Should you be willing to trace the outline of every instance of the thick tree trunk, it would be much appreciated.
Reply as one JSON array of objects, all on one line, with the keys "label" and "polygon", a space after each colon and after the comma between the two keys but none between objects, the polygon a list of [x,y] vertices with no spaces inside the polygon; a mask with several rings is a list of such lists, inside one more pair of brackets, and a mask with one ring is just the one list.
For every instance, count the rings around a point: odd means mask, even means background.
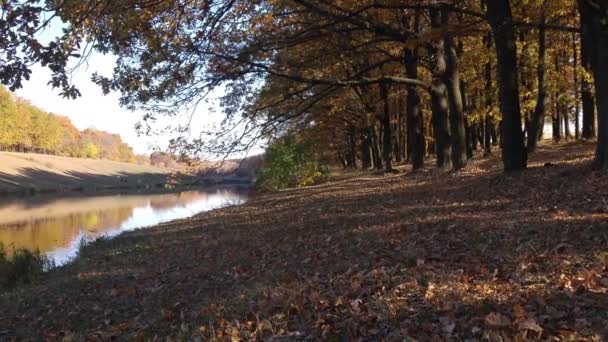
[{"label": "thick tree trunk", "polygon": [[393,156],[392,135],[391,118],[389,98],[389,85],[386,83],[381,83],[380,86],[381,97],[382,97],[384,106],[383,107],[382,119],[383,135],[383,152],[384,171],[389,172],[393,170]]},{"label": "thick tree trunk", "polygon": [[511,8],[509,0],[492,0],[485,2],[487,10],[487,18],[492,28],[497,56],[497,60],[500,100],[500,105],[503,118],[502,123],[502,158],[505,171],[516,171],[525,169],[527,165],[527,153],[524,143],[524,138],[521,125],[521,115],[518,84],[517,67],[516,46]]},{"label": "thick tree trunk", "polygon": [[594,168],[604,171],[608,171],[608,62],[608,3],[602,1],[578,0],[581,17],[582,39],[582,50],[586,58],[584,62],[589,62],[594,78],[598,117],[598,138],[594,163]]},{"label": "thick tree trunk", "polygon": [[[578,0],[581,17],[581,65],[586,73],[592,73],[592,58],[595,53],[594,46],[596,43],[593,33],[593,24],[590,18],[593,14],[593,9],[588,9],[588,5],[586,4],[586,0]],[[591,139],[595,137],[595,99],[591,88],[593,88],[584,74],[581,78],[581,98],[583,114],[582,127],[582,137],[585,139]]]},{"label": "thick tree trunk", "polygon": [[547,95],[545,80],[545,73],[546,69],[545,65],[546,49],[546,38],[545,29],[541,27],[539,30],[539,38],[538,43],[539,45],[537,71],[538,91],[536,105],[530,122],[527,143],[528,152],[534,152],[542,136],[542,128],[544,124],[545,106]]},{"label": "thick tree trunk", "polygon": [[[407,117],[407,135],[410,157],[414,171],[424,167],[425,146],[425,142],[422,113],[420,106],[420,99],[417,87],[412,85],[407,85],[407,101],[406,105]],[[407,50],[405,56],[405,65],[407,78],[418,79],[418,54],[416,50]]]},{"label": "thick tree trunk", "polygon": [[582,120],[582,137],[585,139],[591,139],[595,137],[595,101],[594,96],[591,90],[591,84],[583,77],[581,81],[581,99],[583,115]]},{"label": "thick tree trunk", "polygon": [[[444,41],[438,40],[432,44],[431,55],[433,66],[433,79],[430,92],[431,98],[431,106],[433,117],[433,125],[435,137],[435,146],[437,166],[444,170],[452,169],[451,136],[449,121],[449,111],[448,88],[445,82],[447,65]],[[442,25],[441,12],[437,9],[430,10],[431,24],[434,28],[440,28]]]},{"label": "thick tree trunk", "polygon": [[461,89],[459,66],[459,59],[452,34],[447,31],[447,27],[449,19],[448,11],[444,8],[442,11],[442,24],[447,33],[444,36],[444,46],[446,57],[446,68],[444,76],[444,82],[447,88],[449,104],[449,111],[451,138],[452,163],[454,170],[458,170],[464,167],[467,163],[466,142],[466,132],[463,105],[463,99]]}]

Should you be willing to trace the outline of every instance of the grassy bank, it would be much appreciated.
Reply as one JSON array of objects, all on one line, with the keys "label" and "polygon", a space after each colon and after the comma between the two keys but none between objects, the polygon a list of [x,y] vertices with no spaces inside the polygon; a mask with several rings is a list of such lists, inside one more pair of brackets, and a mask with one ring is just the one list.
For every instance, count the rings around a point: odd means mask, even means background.
[{"label": "grassy bank", "polygon": [[431,169],[412,174],[407,168],[401,174],[381,176],[366,173],[340,174],[324,185],[263,195],[245,205],[208,212],[196,218],[129,233],[88,247],[74,264],[53,271],[37,284],[0,296],[0,339],[87,338],[104,340],[119,337],[150,339],[165,336],[175,339],[228,340],[377,340],[400,341],[407,337],[422,340],[468,339],[557,338],[562,340],[597,339],[608,335],[608,239],[605,232],[608,213],[605,196],[608,178],[592,172],[587,166],[593,152],[593,145],[565,145],[543,149],[531,157],[530,169],[521,174],[507,176],[498,171],[498,157],[476,158],[464,171],[450,175]]},{"label": "grassy bank", "polygon": [[0,152],[0,194],[7,194],[20,193],[24,194],[46,192],[81,191],[89,192],[107,189],[133,188],[166,184],[169,175],[175,171],[146,165],[141,165],[104,160],[85,159],[27,153]]}]

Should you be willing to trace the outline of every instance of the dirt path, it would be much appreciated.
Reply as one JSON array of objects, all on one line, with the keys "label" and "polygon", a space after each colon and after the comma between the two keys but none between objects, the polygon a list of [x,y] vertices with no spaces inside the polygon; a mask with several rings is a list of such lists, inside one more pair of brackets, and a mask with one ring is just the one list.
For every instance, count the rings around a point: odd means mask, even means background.
[{"label": "dirt path", "polygon": [[43,284],[0,296],[0,338],[85,338],[105,340],[115,337],[151,339],[166,336],[173,339],[307,341],[375,340],[400,341],[410,337],[420,340],[508,340],[516,337],[602,340],[608,333],[608,239],[606,231],[608,215],[608,177],[594,173],[587,166],[593,150],[592,144],[549,147],[532,156],[530,169],[518,175],[505,176],[497,170],[497,157],[474,160],[464,171],[449,175],[432,170],[385,177],[368,174],[344,175],[337,182],[307,189],[285,191],[260,197],[244,205],[210,212],[193,219],[135,232],[86,248],[77,263],[51,273]]}]

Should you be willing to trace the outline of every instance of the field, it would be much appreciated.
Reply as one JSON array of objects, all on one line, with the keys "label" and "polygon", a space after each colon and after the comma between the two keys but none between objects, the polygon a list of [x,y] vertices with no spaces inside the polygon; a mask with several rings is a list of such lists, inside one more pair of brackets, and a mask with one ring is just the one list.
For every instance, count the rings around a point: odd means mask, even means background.
[{"label": "field", "polygon": [[175,170],[154,167],[147,165],[141,165],[104,160],[82,159],[39,154],[0,152],[0,193],[21,193],[80,190],[94,190],[106,188],[135,187],[139,185],[148,185],[165,184],[168,175]]}]

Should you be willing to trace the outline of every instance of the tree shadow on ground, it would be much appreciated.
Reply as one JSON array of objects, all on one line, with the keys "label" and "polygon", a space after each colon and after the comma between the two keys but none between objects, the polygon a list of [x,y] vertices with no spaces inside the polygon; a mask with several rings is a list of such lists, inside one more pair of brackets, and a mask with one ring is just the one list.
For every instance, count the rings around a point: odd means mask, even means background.
[{"label": "tree shadow on ground", "polygon": [[[0,326],[12,327],[10,335],[46,337],[73,334],[103,339],[115,336],[187,336],[289,340],[399,340],[410,337],[424,340],[534,337],[539,327],[543,338],[557,337],[590,338],[607,335],[608,243],[605,233],[608,211],[605,191],[608,180],[587,170],[583,161],[551,167],[537,167],[515,176],[479,171],[481,160],[462,172],[450,175],[425,172],[363,182],[354,180],[319,187],[264,195],[245,205],[206,213],[196,218],[130,233],[85,250],[78,261],[49,275],[46,284],[1,296]],[[570,152],[567,148],[556,154],[549,154],[536,160],[553,163]]]},{"label": "tree shadow on ground", "polygon": [[23,168],[18,170],[18,174],[0,173],[0,192],[9,193],[28,193],[80,191],[91,192],[106,189],[128,189],[164,187],[169,179],[169,175],[156,173],[119,173],[107,175],[92,173],[75,172],[57,173],[35,168]]}]

